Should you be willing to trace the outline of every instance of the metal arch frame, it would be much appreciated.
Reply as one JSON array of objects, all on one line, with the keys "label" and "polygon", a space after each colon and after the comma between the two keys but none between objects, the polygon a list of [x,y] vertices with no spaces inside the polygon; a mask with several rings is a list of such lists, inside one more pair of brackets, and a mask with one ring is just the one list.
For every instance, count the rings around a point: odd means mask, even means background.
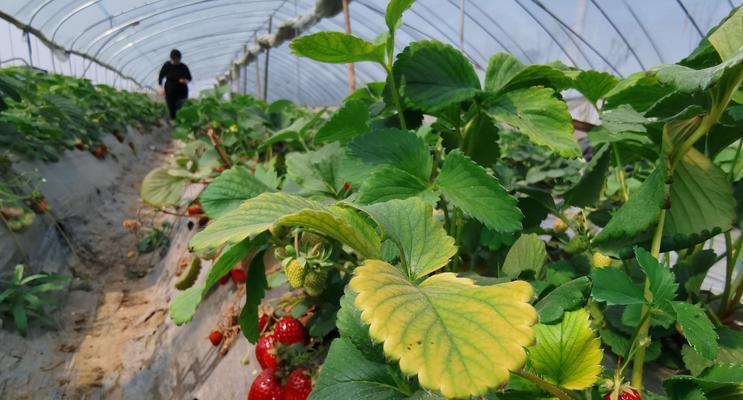
[{"label": "metal arch frame", "polygon": [[688,10],[681,0],[676,0],[676,2],[683,11],[692,24],[698,34],[699,34],[700,38],[704,38],[705,36],[694,18],[693,18]]},{"label": "metal arch frame", "polygon": [[664,63],[664,59],[661,53],[660,49],[651,35],[645,26],[642,22],[639,17],[629,5],[626,0],[622,0],[625,7],[629,13],[638,25],[645,35],[650,43],[651,46],[656,54],[658,58],[660,63]]},{"label": "metal arch frame", "polygon": [[[83,4],[75,7],[72,11],[68,13],[58,21],[53,31],[52,38],[54,39],[58,30],[64,23],[75,15],[84,10],[92,6],[101,2],[103,0],[93,0]],[[40,29],[42,29],[52,21],[50,20],[45,22],[41,25]]]},{"label": "metal arch frame", "polygon": [[[534,62],[528,54],[512,36],[493,18],[488,14],[484,12],[476,2],[473,2],[469,4],[474,7],[480,14],[485,16],[490,23],[491,23],[503,33],[513,44],[522,54],[527,60],[530,64]],[[465,10],[465,14],[467,15],[480,26],[482,26],[475,18],[470,15]],[[483,28],[483,30],[487,31],[489,35],[495,39],[495,37],[491,34],[489,30]],[[455,0],[449,0],[451,4]],[[502,45],[505,49],[507,47]],[[512,51],[506,50],[510,52]]]},{"label": "metal arch frame", "polygon": [[[201,19],[186,21],[180,24],[170,26],[167,28],[150,33],[127,43],[109,56],[105,56],[106,51],[115,50],[115,46],[121,41],[131,39],[133,35],[125,38],[120,38],[114,43],[103,51],[103,57],[111,62],[126,51],[133,48],[137,44],[154,37],[182,27],[189,24],[198,22],[207,21],[216,18],[231,17],[233,16],[243,18],[245,14],[239,14],[231,13],[229,14],[222,14],[215,16],[206,17]],[[138,31],[136,35],[144,32],[142,31]],[[263,16],[255,18],[263,18]]]},{"label": "metal arch frame", "polygon": [[633,47],[623,33],[618,28],[614,22],[598,3],[597,1],[593,0],[588,1],[595,6],[606,20],[619,36],[638,63],[642,70],[646,70],[644,64],[636,52]]},{"label": "metal arch frame", "polygon": [[[156,0],[128,9],[125,11],[107,18],[101,19],[90,25],[81,31],[71,42],[70,47],[73,49],[78,40],[97,26],[107,21],[124,16],[137,10],[153,6],[155,4],[165,1],[172,1],[170,0]],[[140,17],[136,19],[140,21],[154,17],[171,11],[189,7],[196,5],[222,1],[224,0],[195,0],[188,3],[181,3],[165,9],[155,11]],[[108,30],[102,35],[111,34],[114,29],[120,29],[121,25],[119,27]],[[244,2],[237,2],[230,5],[244,5]]]},{"label": "metal arch frame", "polygon": [[[88,43],[87,48],[83,51],[88,52],[94,44],[108,36],[124,29],[131,25],[135,24],[137,25],[146,20],[181,9],[208,3],[213,2],[230,1],[227,3],[222,3],[211,8],[210,9],[246,4],[242,1],[226,0],[195,0],[190,3],[184,4],[180,4],[174,7],[157,11],[134,19],[121,24],[104,32]],[[266,3],[264,2],[272,3],[272,0],[258,0],[257,2]]]},{"label": "metal arch frame", "polygon": [[572,57],[562,45],[555,37],[543,24],[540,20],[533,15],[531,11],[526,8],[519,0],[514,0],[517,5],[525,12],[529,15],[532,20],[537,23],[540,27],[552,40],[562,51],[574,67],[578,67],[576,62]]},{"label": "metal arch frame", "polygon": [[611,62],[581,35],[576,32],[543,4],[539,1],[535,0],[531,0],[534,2],[561,25],[577,38],[596,54],[612,71],[621,77],[625,77],[612,62]]}]

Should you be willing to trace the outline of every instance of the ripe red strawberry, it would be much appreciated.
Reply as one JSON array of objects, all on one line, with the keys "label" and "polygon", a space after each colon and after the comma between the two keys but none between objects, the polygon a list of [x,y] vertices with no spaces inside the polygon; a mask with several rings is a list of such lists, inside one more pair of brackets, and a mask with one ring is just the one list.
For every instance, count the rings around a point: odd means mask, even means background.
[{"label": "ripe red strawberry", "polygon": [[94,156],[99,159],[103,159],[106,155],[108,151],[108,147],[104,144],[100,144],[94,151]]},{"label": "ripe red strawberry", "polygon": [[223,338],[223,334],[220,332],[215,330],[210,333],[209,338],[213,346],[217,346],[221,343]]},{"label": "ripe red strawberry", "polygon": [[276,376],[274,368],[270,368],[264,370],[256,377],[251,386],[247,399],[250,400],[283,400],[282,391],[279,379]]},{"label": "ripe red strawberry", "polygon": [[350,188],[351,187],[349,182],[348,181],[344,181],[343,185],[343,189],[344,191],[348,191]]},{"label": "ripe red strawberry", "polygon": [[200,203],[197,202],[188,207],[187,212],[189,216],[193,216],[198,215],[203,213],[202,207],[201,207]]},{"label": "ripe red strawberry", "polygon": [[230,275],[235,283],[244,283],[246,280],[247,276],[245,270],[241,268],[237,267],[238,268],[232,268],[230,272]]},{"label": "ripe red strawberry", "polygon": [[306,400],[312,390],[312,381],[311,377],[305,368],[298,368],[290,373],[284,387],[284,400]]},{"label": "ripe red strawberry", "polygon": [[223,172],[225,170],[225,166],[217,166],[219,167],[215,167],[214,166],[213,171],[218,172]]},{"label": "ripe red strawberry", "polygon": [[264,314],[260,316],[259,321],[259,332],[263,332],[268,322],[268,315]]},{"label": "ripe red strawberry", "polygon": [[218,281],[220,285],[224,285],[228,283],[230,278],[230,275],[228,274],[226,274],[220,278],[219,279]]},{"label": "ripe red strawberry", "polygon": [[277,364],[277,360],[275,352],[275,339],[274,335],[264,335],[259,338],[255,346],[255,350],[256,358],[263,369],[271,368],[275,368]]},{"label": "ripe red strawberry", "polygon": [[[619,395],[617,399],[618,400],[642,400],[641,396],[636,390],[631,388],[627,388],[622,391]],[[605,400],[611,400],[611,392],[606,394],[603,398]]]},{"label": "ripe red strawberry", "polygon": [[283,316],[276,324],[274,331],[274,335],[277,342],[289,345],[297,343],[304,343],[306,339],[305,334],[304,327],[302,323],[290,316]]}]

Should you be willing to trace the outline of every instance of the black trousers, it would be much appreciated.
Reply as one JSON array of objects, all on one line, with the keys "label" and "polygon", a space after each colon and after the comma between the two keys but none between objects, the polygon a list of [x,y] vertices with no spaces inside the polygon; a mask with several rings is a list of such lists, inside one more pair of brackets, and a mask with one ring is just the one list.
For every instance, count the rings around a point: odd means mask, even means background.
[{"label": "black trousers", "polygon": [[177,111],[181,108],[186,98],[177,96],[171,96],[166,93],[166,102],[169,112],[170,118],[175,120]]}]

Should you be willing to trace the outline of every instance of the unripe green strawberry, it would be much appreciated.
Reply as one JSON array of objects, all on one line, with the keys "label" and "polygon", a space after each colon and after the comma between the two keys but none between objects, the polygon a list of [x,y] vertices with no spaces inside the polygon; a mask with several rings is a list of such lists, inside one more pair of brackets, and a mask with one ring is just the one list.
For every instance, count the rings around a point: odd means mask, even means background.
[{"label": "unripe green strawberry", "polygon": [[317,270],[314,269],[307,272],[304,281],[304,289],[307,294],[311,296],[318,296],[325,290],[328,273],[327,269]]},{"label": "unripe green strawberry", "polygon": [[306,266],[301,263],[296,259],[292,258],[286,263],[284,268],[284,272],[290,285],[295,289],[300,288],[304,286],[306,271]]}]

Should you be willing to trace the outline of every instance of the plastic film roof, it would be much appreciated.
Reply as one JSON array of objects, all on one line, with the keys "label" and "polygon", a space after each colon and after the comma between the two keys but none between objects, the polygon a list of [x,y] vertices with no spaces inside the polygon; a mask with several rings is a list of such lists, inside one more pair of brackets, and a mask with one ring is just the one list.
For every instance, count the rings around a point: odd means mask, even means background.
[{"label": "plastic film roof", "polygon": [[[5,17],[38,31],[48,40],[67,50],[85,54],[148,86],[156,85],[157,73],[172,48],[178,48],[192,72],[195,89],[212,86],[219,78],[231,77],[235,89],[256,92],[256,54],[275,44],[271,50],[268,71],[268,100],[286,98],[309,105],[335,105],[347,95],[347,66],[322,64],[293,56],[288,49],[288,39],[296,34],[328,30],[344,31],[345,27],[339,0],[42,0],[14,1],[0,2],[0,11]],[[606,71],[622,76],[662,63],[676,62],[690,52],[706,32],[743,0],[418,0],[404,16],[404,23],[397,36],[398,50],[413,40],[436,39],[461,48],[482,76],[490,55],[500,51],[510,52],[527,64],[559,60],[569,65]],[[354,34],[370,40],[384,30],[385,0],[351,0],[350,5],[351,29]],[[356,64],[358,83],[382,80],[385,72],[373,63]],[[263,85],[265,55],[258,55],[260,78]],[[242,62],[239,82],[233,71],[235,62]],[[273,35],[268,37],[268,19],[273,18]]]}]

